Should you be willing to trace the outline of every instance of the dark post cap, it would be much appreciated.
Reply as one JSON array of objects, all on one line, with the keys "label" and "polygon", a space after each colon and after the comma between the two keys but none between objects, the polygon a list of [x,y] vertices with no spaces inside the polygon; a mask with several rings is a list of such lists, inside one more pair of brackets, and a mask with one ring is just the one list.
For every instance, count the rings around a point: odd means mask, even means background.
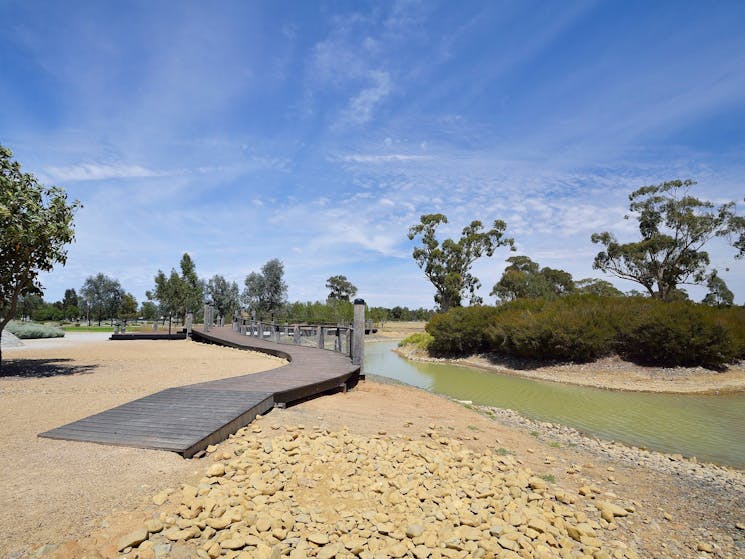
[{"label": "dark post cap", "polygon": [[358,298],[359,299],[355,299],[354,302],[355,305],[364,305],[365,303],[364,299]]}]

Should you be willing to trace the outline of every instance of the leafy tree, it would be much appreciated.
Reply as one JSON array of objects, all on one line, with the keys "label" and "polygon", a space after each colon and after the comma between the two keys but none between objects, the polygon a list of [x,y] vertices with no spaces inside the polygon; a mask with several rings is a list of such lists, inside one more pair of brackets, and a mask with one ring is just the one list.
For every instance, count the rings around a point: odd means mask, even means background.
[{"label": "leafy tree", "polygon": [[122,298],[120,303],[119,316],[125,319],[133,319],[137,317],[138,312],[138,306],[136,298],[130,293],[125,293]]},{"label": "leafy tree", "polygon": [[282,262],[277,259],[272,259],[262,266],[261,273],[253,272],[247,275],[244,282],[245,286],[242,296],[243,302],[250,308],[258,312],[278,312],[287,301],[287,284],[283,281],[284,269]]},{"label": "leafy tree", "polygon": [[21,296],[18,301],[16,313],[16,318],[31,317],[36,309],[40,308],[44,303],[43,298],[36,294],[30,294],[25,296]]},{"label": "leafy tree", "polygon": [[125,294],[118,280],[109,277],[101,273],[94,276],[89,276],[85,281],[81,289],[81,296],[86,302],[87,311],[89,312],[88,321],[90,324],[90,314],[97,320],[99,327],[104,318],[112,318],[118,315],[121,302]]},{"label": "leafy tree", "polygon": [[170,318],[180,317],[185,324],[186,314],[191,311],[196,317],[203,304],[203,284],[196,274],[195,265],[188,253],[184,253],[180,262],[181,275],[177,272],[175,268],[171,270],[170,276],[166,276],[163,271],[159,270],[154,279],[155,283],[155,289],[146,293],[147,298],[158,302],[161,314]]},{"label": "leafy tree", "polygon": [[180,262],[182,286],[181,285],[182,293],[182,303],[184,310],[184,321],[187,312],[191,312],[196,316],[203,307],[204,295],[203,283],[197,275],[195,265],[188,253],[184,253]]},{"label": "leafy tree", "polygon": [[703,248],[714,238],[726,238],[731,241],[739,235],[732,245],[739,250],[737,256],[743,256],[745,248],[745,218],[735,215],[735,202],[728,202],[717,207],[713,203],[690,196],[688,190],[697,183],[691,180],[675,180],[640,188],[630,194],[630,210],[638,221],[641,241],[620,244],[611,232],[596,233],[591,236],[592,242],[604,246],[604,250],[597,254],[594,261],[594,268],[640,284],[647,290],[650,296],[666,301],[670,301],[677,286],[684,284],[701,284],[706,280],[709,255]]},{"label": "leafy tree", "polygon": [[563,270],[553,269],[548,267],[540,268],[539,264],[533,261],[528,256],[514,256],[507,259],[509,263],[498,283],[494,285],[490,295],[496,296],[503,301],[510,301],[520,298],[535,298],[552,299],[570,293],[574,291],[574,284],[571,274]]},{"label": "leafy tree", "polygon": [[575,292],[582,294],[592,294],[605,297],[617,297],[624,296],[624,293],[619,290],[611,283],[605,280],[594,278],[584,278],[575,282]]},{"label": "leafy tree", "polygon": [[482,223],[476,220],[462,230],[462,234],[459,240],[446,239],[441,244],[435,237],[436,229],[440,224],[449,222],[444,214],[429,214],[421,216],[420,223],[411,227],[407,236],[411,240],[421,235],[422,246],[413,249],[413,258],[436,289],[435,300],[442,311],[461,306],[463,297],[468,296],[470,304],[479,304],[483,301],[476,293],[481,285],[480,281],[469,272],[473,264],[481,256],[492,256],[497,247],[509,245],[514,251],[514,239],[504,237],[506,225],[502,220],[495,220],[490,230],[484,232]]},{"label": "leafy tree", "polygon": [[[38,273],[51,271],[55,264],[65,264],[67,259],[67,245],[74,240],[73,216],[80,203],[76,201],[68,203],[65,191],[57,187],[47,187],[39,183],[33,174],[22,172],[20,164],[12,159],[12,151],[0,144],[0,333],[15,314],[20,297],[34,294],[42,295],[42,286],[38,279]],[[0,363],[3,356],[0,349]]]},{"label": "leafy tree", "polygon": [[217,309],[218,313],[225,317],[231,317],[234,311],[239,308],[239,288],[236,282],[230,282],[221,275],[215,275],[206,283],[206,293]]},{"label": "leafy tree", "polygon": [[335,275],[327,279],[325,286],[331,291],[326,299],[330,300],[334,299],[348,301],[358,292],[357,287],[352,284],[345,275]]},{"label": "leafy tree", "polygon": [[78,296],[74,288],[70,288],[65,290],[64,296],[62,302],[62,307],[65,318],[72,320],[73,319],[79,316]]},{"label": "leafy tree", "polygon": [[707,280],[707,284],[708,292],[702,301],[703,304],[719,307],[729,307],[733,305],[734,301],[734,294],[728,287],[723,279],[719,277],[715,269],[709,276]]},{"label": "leafy tree", "polygon": [[146,301],[141,304],[140,309],[140,315],[143,319],[148,320],[157,320],[159,317],[158,308],[156,304],[151,301]]}]

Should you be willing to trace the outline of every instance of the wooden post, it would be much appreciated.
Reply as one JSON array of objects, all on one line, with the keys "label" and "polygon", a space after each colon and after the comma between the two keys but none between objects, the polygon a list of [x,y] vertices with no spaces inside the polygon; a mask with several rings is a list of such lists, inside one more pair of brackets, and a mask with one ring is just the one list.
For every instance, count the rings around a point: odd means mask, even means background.
[{"label": "wooden post", "polygon": [[186,318],[186,328],[187,336],[191,336],[192,331],[193,319],[193,312],[188,312]]},{"label": "wooden post", "polygon": [[299,345],[300,343],[300,329],[297,323],[294,327],[293,334],[293,338],[294,344]]},{"label": "wooden post", "polygon": [[323,326],[319,325],[318,327],[317,325],[317,347],[320,349],[324,349],[325,343],[324,337]]},{"label": "wooden post", "polygon": [[355,365],[359,365],[362,371],[364,356],[365,317],[365,301],[362,299],[354,299],[354,334],[352,358],[352,363]]},{"label": "wooden post", "polygon": [[205,332],[209,331],[209,306],[206,302],[204,305],[204,318],[203,329]]}]

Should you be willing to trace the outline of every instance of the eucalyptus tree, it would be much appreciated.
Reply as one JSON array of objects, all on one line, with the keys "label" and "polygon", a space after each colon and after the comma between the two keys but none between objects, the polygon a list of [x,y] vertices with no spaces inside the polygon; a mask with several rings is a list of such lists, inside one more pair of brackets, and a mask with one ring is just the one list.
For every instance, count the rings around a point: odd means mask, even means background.
[{"label": "eucalyptus tree", "polygon": [[345,275],[336,275],[328,278],[325,285],[330,292],[326,300],[337,300],[348,301],[357,294],[357,287],[350,282]]},{"label": "eucalyptus tree", "polygon": [[100,326],[103,319],[116,317],[119,313],[119,309],[125,293],[120,284],[119,281],[102,273],[96,275],[87,277],[80,291],[82,297],[86,303],[86,308],[89,314],[88,319],[90,324],[90,314],[97,321]]},{"label": "eucalyptus tree", "polygon": [[231,282],[226,279],[222,275],[216,274],[206,283],[205,291],[207,295],[217,309],[218,313],[225,317],[230,317],[236,309],[240,307],[239,294],[239,288],[236,282]]},{"label": "eucalyptus tree", "polygon": [[196,316],[203,306],[203,285],[196,273],[195,265],[188,253],[184,253],[180,262],[181,275],[174,267],[168,276],[160,269],[154,278],[155,288],[146,292],[147,298],[158,302],[161,314],[170,318],[179,317],[185,323],[187,313],[191,312]]},{"label": "eucalyptus tree", "polygon": [[509,265],[505,269],[500,279],[494,286],[490,294],[497,297],[503,301],[510,301],[519,298],[531,298],[554,299],[560,296],[568,294],[575,290],[575,285],[570,273],[563,270],[546,267],[541,268],[539,264],[533,261],[527,256],[520,255],[507,258]]},{"label": "eucalyptus tree", "polygon": [[[33,174],[22,172],[20,164],[14,160],[10,149],[0,145],[0,334],[16,312],[19,298],[34,295],[42,295],[42,286],[38,278],[39,272],[50,272],[56,264],[65,264],[67,259],[67,246],[75,239],[73,217],[80,204],[77,200],[68,204],[66,191],[58,187],[47,187],[40,183]],[[0,363],[3,356],[0,348]]]},{"label": "eucalyptus tree", "polygon": [[247,307],[258,312],[276,312],[287,302],[287,285],[284,281],[284,266],[280,260],[272,259],[263,265],[260,273],[252,272],[246,276],[244,283],[245,287],[242,294],[242,300]]},{"label": "eucalyptus tree", "polygon": [[506,223],[495,219],[490,230],[484,231],[482,222],[476,220],[463,228],[461,236],[457,241],[449,238],[440,243],[435,236],[437,227],[448,221],[446,216],[438,213],[422,215],[419,224],[410,227],[407,237],[411,240],[421,236],[421,245],[413,249],[413,257],[437,291],[434,298],[442,311],[461,306],[463,297],[468,297],[469,304],[480,304],[483,300],[476,294],[482,283],[469,272],[475,261],[483,256],[492,256],[497,247],[508,246],[514,251],[514,239],[504,237]]},{"label": "eucalyptus tree", "polygon": [[592,242],[603,246],[604,250],[598,253],[594,261],[593,267],[620,278],[638,283],[646,289],[650,296],[666,301],[672,300],[676,295],[676,289],[683,284],[703,284],[711,273],[707,270],[711,260],[704,247],[716,238],[726,238],[737,250],[736,258],[745,255],[745,217],[737,216],[735,202],[729,202],[719,205],[689,195],[689,189],[697,183],[691,180],[674,180],[655,185],[641,187],[629,195],[629,208],[638,223],[641,240],[621,244],[611,232],[594,233],[591,237]]}]

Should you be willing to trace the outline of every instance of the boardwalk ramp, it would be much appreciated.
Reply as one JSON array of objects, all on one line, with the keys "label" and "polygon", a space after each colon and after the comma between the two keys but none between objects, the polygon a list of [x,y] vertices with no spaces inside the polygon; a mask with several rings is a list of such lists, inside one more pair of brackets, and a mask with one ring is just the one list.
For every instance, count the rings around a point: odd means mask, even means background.
[{"label": "boardwalk ramp", "polygon": [[210,445],[221,441],[276,405],[283,406],[331,391],[351,387],[359,380],[360,368],[354,365],[344,356],[330,351],[298,346],[285,346],[235,333],[229,328],[219,328],[206,333],[194,331],[192,335],[195,340],[262,352],[288,359],[288,365],[267,371],[168,389],[42,433],[39,437],[173,451],[188,458]]}]

